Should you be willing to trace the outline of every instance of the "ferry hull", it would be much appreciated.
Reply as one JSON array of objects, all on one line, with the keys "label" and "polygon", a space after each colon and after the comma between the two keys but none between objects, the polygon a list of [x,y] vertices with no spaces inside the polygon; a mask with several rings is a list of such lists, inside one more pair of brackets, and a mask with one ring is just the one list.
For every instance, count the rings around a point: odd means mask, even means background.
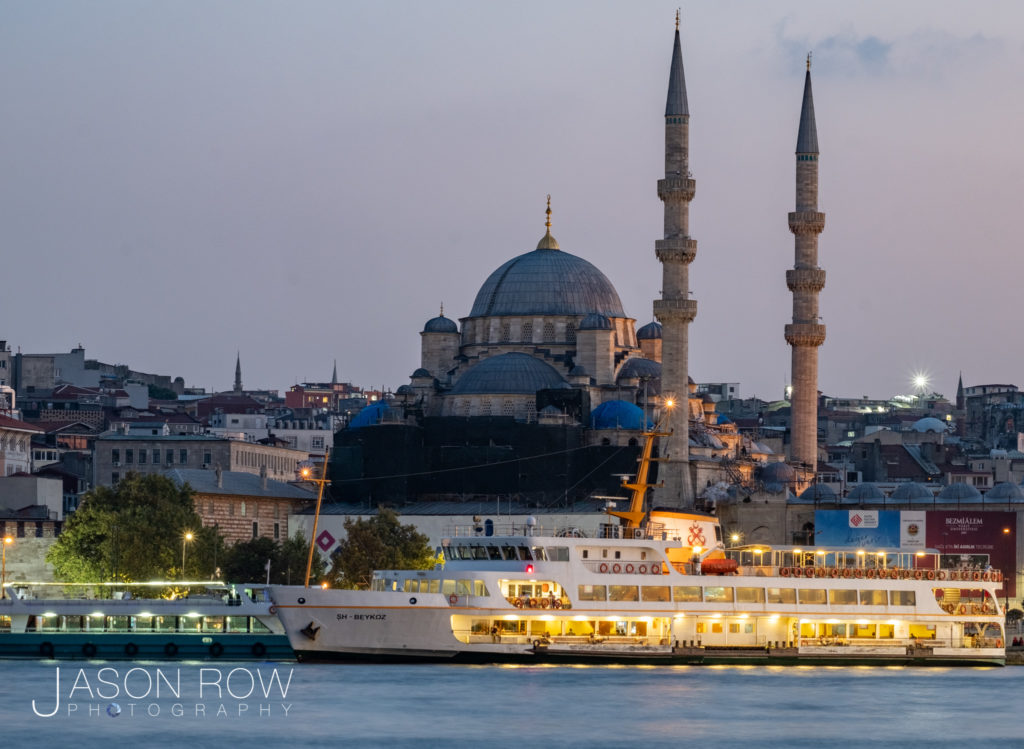
[{"label": "ferry hull", "polygon": [[0,638],[0,658],[134,660],[293,660],[295,655],[286,637],[282,635],[268,634],[257,635],[233,634],[223,636],[167,634],[135,634],[124,636],[107,633],[91,635],[81,633],[69,634],[56,632],[52,633],[9,633]]}]

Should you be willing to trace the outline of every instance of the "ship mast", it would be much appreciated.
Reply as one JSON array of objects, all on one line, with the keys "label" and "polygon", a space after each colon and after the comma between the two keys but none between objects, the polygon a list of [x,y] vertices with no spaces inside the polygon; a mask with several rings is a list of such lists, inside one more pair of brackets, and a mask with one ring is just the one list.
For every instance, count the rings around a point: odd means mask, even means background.
[{"label": "ship mast", "polygon": [[656,484],[649,483],[648,478],[651,461],[660,460],[652,457],[653,445],[656,438],[672,436],[672,430],[664,431],[663,425],[667,422],[669,415],[675,404],[670,398],[665,403],[665,411],[653,429],[644,431],[645,442],[640,456],[638,460],[639,466],[636,476],[632,481],[623,478],[621,486],[631,491],[630,506],[627,511],[606,510],[607,514],[626,520],[624,527],[629,528],[639,528],[645,516],[644,501],[649,489],[665,486],[663,481]]}]

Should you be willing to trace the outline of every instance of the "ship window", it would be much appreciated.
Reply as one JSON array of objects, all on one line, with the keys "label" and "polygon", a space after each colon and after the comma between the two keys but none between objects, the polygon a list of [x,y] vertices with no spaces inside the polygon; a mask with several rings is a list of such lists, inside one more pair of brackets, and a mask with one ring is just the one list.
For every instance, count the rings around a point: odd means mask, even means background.
[{"label": "ship window", "polygon": [[253,633],[261,633],[270,632],[270,629],[261,621],[254,617],[250,617],[250,631]]},{"label": "ship window", "polygon": [[418,592],[418,581],[411,579],[405,579],[403,589],[405,593]]},{"label": "ship window", "polygon": [[491,560],[502,560],[502,555],[501,551],[499,547],[487,545],[487,550],[488,558]]},{"label": "ship window", "polygon": [[608,554],[608,549],[602,549],[602,558],[607,558]]},{"label": "ship window", "polygon": [[916,600],[915,591],[900,591],[890,591],[890,604],[896,606],[915,606]]},{"label": "ship window", "polygon": [[9,631],[11,628],[11,617],[4,615],[0,617],[0,631]]},{"label": "ship window", "polygon": [[153,618],[153,628],[158,631],[173,631],[176,627],[176,617],[172,616],[157,616]]},{"label": "ship window", "polygon": [[520,559],[528,561],[532,559],[530,548],[525,546],[518,547]]},{"label": "ship window", "polygon": [[608,585],[609,601],[639,601],[639,595],[638,586],[620,585]]},{"label": "ship window", "polygon": [[723,623],[715,621],[711,623],[711,633],[716,634],[721,634],[723,631]]},{"label": "ship window", "polygon": [[765,592],[763,588],[740,587],[736,589],[736,602],[741,603],[765,603]]},{"label": "ship window", "polygon": [[829,600],[832,605],[856,605],[857,601],[857,591],[850,589],[831,589],[829,592]]},{"label": "ship window", "polygon": [[506,560],[517,560],[516,548],[510,545],[506,545],[501,547],[502,554]]},{"label": "ship window", "polygon": [[461,579],[456,581],[456,594],[461,596],[464,595],[470,595],[472,590],[472,581],[467,579]]},{"label": "ship window", "polygon": [[547,547],[547,555],[548,561],[569,561],[569,552],[568,547]]},{"label": "ship window", "polygon": [[676,602],[698,602],[702,600],[701,593],[701,588],[698,586],[673,586],[673,597]]},{"label": "ship window", "polygon": [[483,580],[473,580],[473,594],[477,596],[485,596],[489,595],[488,591]]},{"label": "ship window", "polygon": [[540,561],[546,561],[547,559],[545,549],[544,547],[538,547],[533,547],[533,559]]},{"label": "ship window", "polygon": [[799,603],[804,604],[822,604],[826,603],[826,591],[823,589],[799,589]]},{"label": "ship window", "polygon": [[429,586],[427,592],[432,593],[439,593],[440,587],[440,579],[435,578],[429,580]]},{"label": "ship window", "polygon": [[641,591],[643,601],[652,602],[667,602],[671,601],[669,586],[642,586]]},{"label": "ship window", "polygon": [[455,580],[445,579],[442,584],[442,588],[441,592],[446,595],[451,595],[449,594],[455,593]]},{"label": "ship window", "polygon": [[886,605],[887,601],[886,590],[860,590],[860,603],[863,605]]},{"label": "ship window", "polygon": [[487,553],[482,546],[475,545],[472,547],[473,555],[473,559],[480,560],[487,560]]},{"label": "ship window", "polygon": [[732,634],[739,634],[740,630],[740,626],[739,622],[729,622],[729,632]]},{"label": "ship window", "polygon": [[225,618],[225,625],[226,631],[230,632],[243,633],[248,631],[248,623],[249,617],[237,616],[229,616]]},{"label": "ship window", "polygon": [[616,560],[621,558],[621,551],[617,550],[616,550],[614,554]]},{"label": "ship window", "polygon": [[225,630],[225,616],[207,616],[203,618],[203,632],[223,633]]},{"label": "ship window", "polygon": [[578,599],[582,601],[602,601],[606,600],[606,587],[603,585],[578,585]]},{"label": "ship window", "polygon": [[704,587],[704,602],[732,602],[734,599],[734,589],[730,587],[722,587],[717,586],[713,587]]},{"label": "ship window", "polygon": [[767,588],[766,601],[769,603],[777,603],[792,604],[796,603],[796,591],[792,588]]},{"label": "ship window", "polygon": [[589,557],[589,550],[585,549],[583,549],[581,553],[582,553],[582,558],[584,559],[588,559]]}]

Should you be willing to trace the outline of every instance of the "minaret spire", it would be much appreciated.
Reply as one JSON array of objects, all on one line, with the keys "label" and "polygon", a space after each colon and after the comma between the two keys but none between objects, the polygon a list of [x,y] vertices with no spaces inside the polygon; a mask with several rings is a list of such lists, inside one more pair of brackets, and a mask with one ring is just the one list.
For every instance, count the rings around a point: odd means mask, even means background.
[{"label": "minaret spire", "polygon": [[334,358],[332,377],[331,384],[334,385],[338,383],[337,368],[337,362]]},{"label": "minaret spire", "polygon": [[818,348],[825,342],[826,330],[819,317],[819,294],[825,283],[825,271],[818,267],[818,236],[824,229],[825,215],[818,210],[818,145],[811,84],[810,59],[808,55],[796,150],[796,211],[789,213],[789,226],[795,237],[795,267],[786,272],[787,285],[793,295],[793,322],[785,326],[785,338],[792,348],[791,440],[790,460],[816,473],[817,460]]},{"label": "minaret spire", "polygon": [[663,438],[660,444],[661,460],[659,476],[664,485],[655,490],[655,503],[662,507],[688,508],[694,506],[694,493],[689,464],[689,423],[688,326],[696,317],[697,303],[690,298],[688,269],[696,254],[697,242],[689,236],[689,205],[695,194],[695,182],[690,176],[688,154],[689,114],[677,13],[677,26],[675,31],[665,115],[665,177],[657,182],[658,194],[664,205],[664,238],[655,241],[656,255],[663,267],[662,298],[654,301],[654,316],[662,326],[662,402],[674,401],[674,412],[665,423],[672,435]]},{"label": "minaret spire", "polygon": [[234,386],[234,392],[239,394],[243,392],[240,358],[240,352],[236,352],[236,362]]}]

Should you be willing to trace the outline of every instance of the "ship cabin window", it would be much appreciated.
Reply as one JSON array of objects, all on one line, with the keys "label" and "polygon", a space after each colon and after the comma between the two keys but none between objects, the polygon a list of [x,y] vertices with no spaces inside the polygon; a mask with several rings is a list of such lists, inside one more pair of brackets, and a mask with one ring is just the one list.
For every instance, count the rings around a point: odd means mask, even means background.
[{"label": "ship cabin window", "polygon": [[885,590],[860,590],[860,605],[875,605],[884,606],[887,602],[887,595]]},{"label": "ship cabin window", "polygon": [[607,596],[606,586],[602,585],[578,585],[578,599],[581,601],[605,601]]},{"label": "ship cabin window", "polygon": [[799,604],[826,604],[826,593],[825,589],[799,589]]},{"label": "ship cabin window", "polygon": [[829,603],[833,605],[857,605],[857,591],[853,589],[831,589],[829,592]]},{"label": "ship cabin window", "polygon": [[608,556],[608,549],[603,549],[602,552],[602,558],[607,558]]},{"label": "ship cabin window", "polygon": [[677,602],[698,602],[702,601],[701,590],[699,586],[673,586],[673,599]]},{"label": "ship cabin window", "polygon": [[6,615],[0,615],[0,631],[9,631],[11,628],[11,617]]},{"label": "ship cabin window", "polygon": [[483,546],[475,545],[471,547],[472,549],[473,559],[478,560],[487,560],[487,553]]},{"label": "ship cabin window", "polygon": [[511,545],[502,545],[501,550],[502,554],[506,560],[517,560],[517,554],[516,547]]},{"label": "ship cabin window", "polygon": [[552,561],[569,562],[569,551],[568,547],[561,546],[559,547],[547,547],[547,560]]},{"label": "ship cabin window", "polygon": [[646,585],[641,587],[641,599],[646,602],[671,602],[670,590],[669,586],[648,586]]},{"label": "ship cabin window", "polygon": [[[532,547],[533,559],[540,561],[546,561],[547,557],[546,556],[545,547]],[[520,548],[526,548],[525,546]]]},{"label": "ship cabin window", "polygon": [[583,559],[588,559],[589,555],[589,550],[585,549],[583,549],[581,553]]},{"label": "ship cabin window", "polygon": [[713,586],[715,587],[704,587],[704,602],[732,602],[734,599],[734,589],[730,587]]},{"label": "ship cabin window", "polygon": [[893,591],[889,591],[890,599],[890,604],[894,606],[914,606],[916,603],[916,598],[915,591],[902,591],[897,590]]},{"label": "ship cabin window", "polygon": [[739,587],[736,590],[736,602],[741,603],[765,603],[765,592],[763,588]]},{"label": "ship cabin window", "polygon": [[632,585],[608,585],[609,601],[639,601],[639,595],[638,586]]},{"label": "ship cabin window", "polygon": [[766,588],[766,602],[770,603],[785,604],[796,604],[796,591],[792,588]]},{"label": "ship cabin window", "polygon": [[489,560],[502,560],[502,553],[500,548],[496,546],[489,545],[486,547]]}]

